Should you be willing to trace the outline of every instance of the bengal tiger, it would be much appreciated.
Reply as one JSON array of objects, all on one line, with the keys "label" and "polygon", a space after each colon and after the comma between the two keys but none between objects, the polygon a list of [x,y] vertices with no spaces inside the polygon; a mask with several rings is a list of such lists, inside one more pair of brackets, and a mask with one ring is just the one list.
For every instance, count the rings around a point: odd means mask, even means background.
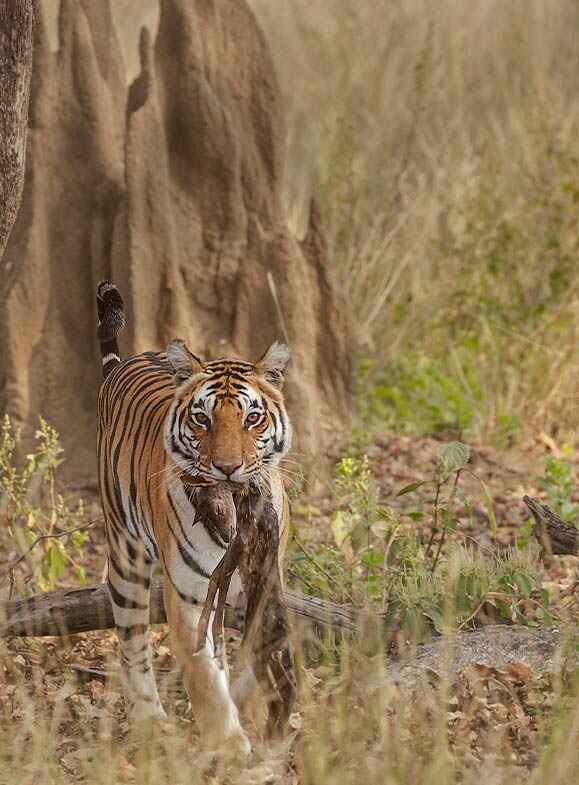
[{"label": "bengal tiger", "polygon": [[[182,667],[185,685],[202,737],[210,747],[225,745],[247,754],[250,746],[229,688],[227,672],[214,657],[211,635],[202,651],[196,652],[196,630],[210,575],[226,551],[229,534],[196,516],[194,482],[213,484],[222,481],[258,488],[268,482],[279,521],[281,550],[286,546],[288,523],[288,504],[279,464],[290,448],[292,432],[281,391],[290,351],[276,341],[255,364],[231,358],[204,362],[188,350],[183,340],[173,340],[164,352],[147,352],[121,360],[117,339],[125,323],[123,300],[116,286],[105,280],[97,288],[98,329],[104,378],[98,398],[98,454],[99,480],[108,546],[108,586],[120,645],[124,692],[129,716],[137,720],[165,719],[154,676],[148,631],[151,576],[156,564],[161,566],[165,580],[165,605],[174,654]],[[241,589],[239,577],[233,576],[227,602],[235,603]]]}]

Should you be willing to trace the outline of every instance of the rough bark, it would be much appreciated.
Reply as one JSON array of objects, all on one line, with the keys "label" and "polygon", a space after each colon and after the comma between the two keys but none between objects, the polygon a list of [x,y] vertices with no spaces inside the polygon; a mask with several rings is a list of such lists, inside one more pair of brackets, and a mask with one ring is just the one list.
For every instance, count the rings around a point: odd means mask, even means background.
[{"label": "rough bark", "polygon": [[14,273],[0,276],[0,293],[5,307],[0,317],[0,407],[31,433],[41,413],[63,436],[69,477],[82,481],[94,476],[95,412],[100,370],[97,355],[94,291],[97,280],[109,276],[119,285],[128,308],[128,327],[120,346],[124,353],[164,349],[170,339],[183,337],[197,354],[214,357],[230,353],[249,359],[257,358],[274,338],[289,341],[293,355],[286,390],[300,453],[318,454],[349,425],[352,367],[349,313],[345,297],[333,284],[318,210],[313,209],[308,233],[303,243],[290,232],[283,204],[285,127],[280,97],[268,46],[247,4],[241,0],[163,0],[156,41],[145,30],[141,37],[141,73],[128,89],[108,0],[63,0],[60,15],[58,53],[50,52],[41,27],[36,38],[26,182],[21,211],[5,254]]},{"label": "rough bark", "polygon": [[19,208],[24,183],[27,127],[33,47],[33,0],[0,0],[0,225],[0,256],[1,260]]}]

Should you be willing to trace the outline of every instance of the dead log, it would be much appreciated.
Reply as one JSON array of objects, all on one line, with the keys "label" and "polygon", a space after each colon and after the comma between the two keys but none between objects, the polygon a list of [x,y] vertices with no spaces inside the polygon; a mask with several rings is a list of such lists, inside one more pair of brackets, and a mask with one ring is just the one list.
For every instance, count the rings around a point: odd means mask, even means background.
[{"label": "dead log", "polygon": [[[512,662],[525,662],[537,671],[554,669],[561,673],[561,645],[567,640],[577,640],[579,629],[575,627],[565,632],[559,629],[536,629],[512,625],[492,625],[473,632],[467,631],[435,639],[432,643],[411,648],[406,658],[389,663],[386,673],[396,682],[409,686],[418,683],[425,673],[435,672],[444,675],[450,666],[451,675],[472,663],[482,663],[502,668]],[[114,624],[107,586],[102,584],[92,587],[59,590],[9,602],[0,607],[0,638],[19,636],[54,636],[114,628]],[[354,611],[319,599],[285,591],[282,596],[293,624],[300,625],[308,631],[315,629],[320,636],[331,632],[350,636],[361,627],[362,617]],[[162,623],[166,621],[163,602],[163,579],[158,577],[153,580],[151,602],[151,623]],[[238,618],[233,608],[227,608],[226,624],[235,630],[238,626]],[[118,676],[115,671],[85,674],[86,678],[98,678],[102,680]],[[449,662],[449,652],[453,655]]]},{"label": "dead log", "polygon": [[[104,583],[94,586],[71,589],[62,589],[6,602],[0,608],[0,638],[24,636],[29,637],[59,636],[115,628],[108,590]],[[305,596],[297,592],[283,591],[283,600],[293,622],[305,626],[320,636],[332,629],[341,634],[352,634],[358,629],[358,614],[353,610],[318,598]],[[166,619],[163,599],[163,577],[157,577],[152,580],[150,622],[154,624],[166,623]],[[232,629],[239,629],[240,625],[235,609],[227,607],[225,624]]]},{"label": "dead log", "polygon": [[[63,589],[6,602],[0,609],[0,638],[19,636],[56,636],[115,628],[107,587],[103,584],[94,586],[71,589]],[[320,637],[333,630],[339,634],[353,635],[360,627],[361,615],[359,611],[324,600],[290,591],[283,591],[283,600],[293,623],[301,624]],[[571,524],[566,524],[546,505],[525,495],[523,500],[530,510],[538,524],[543,521],[554,554],[577,554],[579,550],[579,530]],[[166,622],[163,600],[163,578],[157,577],[152,581],[150,622],[157,625]],[[225,624],[232,629],[239,629],[240,625],[234,609],[227,607]]]},{"label": "dead log", "polygon": [[541,545],[547,559],[554,555],[576,555],[579,551],[579,529],[575,525],[564,522],[557,513],[544,503],[532,497],[524,496],[523,501],[531,512],[535,521],[535,526],[533,532]]}]

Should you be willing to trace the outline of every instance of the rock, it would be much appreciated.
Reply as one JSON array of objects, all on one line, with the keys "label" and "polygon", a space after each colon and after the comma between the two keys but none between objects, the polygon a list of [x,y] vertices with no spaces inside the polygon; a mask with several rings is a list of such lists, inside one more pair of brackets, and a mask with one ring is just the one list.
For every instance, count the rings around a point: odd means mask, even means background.
[{"label": "rock", "polygon": [[451,638],[441,637],[428,644],[419,646],[403,660],[388,666],[387,673],[395,682],[411,686],[430,674],[452,677],[472,664],[485,665],[500,669],[512,663],[525,663],[534,671],[556,671],[561,669],[563,659],[562,646],[567,636],[560,630],[504,625],[490,625],[472,632],[459,633]]}]

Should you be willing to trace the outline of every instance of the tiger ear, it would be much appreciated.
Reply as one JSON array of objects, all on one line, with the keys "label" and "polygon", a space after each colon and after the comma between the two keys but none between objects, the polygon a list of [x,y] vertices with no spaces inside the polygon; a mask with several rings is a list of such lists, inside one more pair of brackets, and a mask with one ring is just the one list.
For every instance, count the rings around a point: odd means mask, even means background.
[{"label": "tiger ear", "polygon": [[290,358],[289,350],[287,346],[278,342],[274,342],[257,362],[255,366],[258,374],[263,376],[268,382],[278,389],[282,388],[284,380],[284,372]]},{"label": "tiger ear", "polygon": [[176,385],[178,386],[189,379],[193,375],[202,371],[202,363],[200,359],[190,352],[183,340],[178,339],[172,341],[168,346],[166,352],[169,363],[171,365]]}]

